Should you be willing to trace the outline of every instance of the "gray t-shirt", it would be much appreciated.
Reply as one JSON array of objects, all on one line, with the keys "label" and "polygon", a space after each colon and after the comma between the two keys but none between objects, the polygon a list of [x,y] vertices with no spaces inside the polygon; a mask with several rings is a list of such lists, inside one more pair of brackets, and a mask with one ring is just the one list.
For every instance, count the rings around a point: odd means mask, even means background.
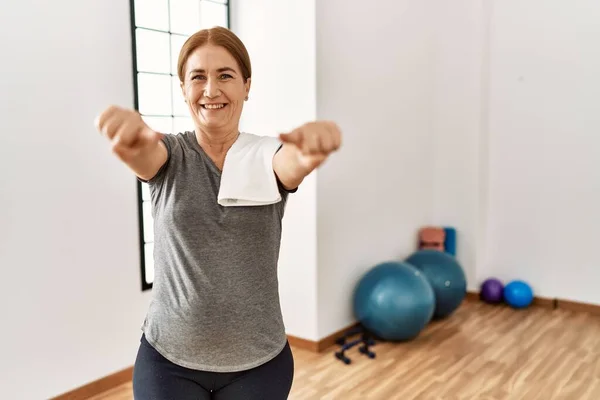
[{"label": "gray t-shirt", "polygon": [[155,177],[148,181],[151,197],[154,226],[154,256],[155,274],[152,299],[142,328],[149,343],[168,360],[187,368],[218,372],[232,372],[256,367],[275,357],[284,347],[287,340],[280,305],[277,270],[283,217],[288,193],[280,184],[282,202],[264,206],[245,206],[223,207],[217,203],[221,172],[198,144],[194,131],[176,134],[166,134],[163,138],[169,153],[168,160]]}]

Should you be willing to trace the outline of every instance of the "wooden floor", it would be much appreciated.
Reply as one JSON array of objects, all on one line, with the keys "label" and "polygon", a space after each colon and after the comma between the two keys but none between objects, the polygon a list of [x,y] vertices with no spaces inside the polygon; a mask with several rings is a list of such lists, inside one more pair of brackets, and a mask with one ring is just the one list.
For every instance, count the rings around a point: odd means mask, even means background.
[{"label": "wooden floor", "polygon": [[[372,361],[353,349],[348,354],[353,360],[352,365],[345,365],[334,358],[335,347],[321,354],[293,348],[296,362],[295,378],[290,399],[378,399],[427,400],[432,399],[455,400],[462,399],[485,400],[499,399],[516,400],[545,400],[562,399],[575,400],[600,400],[600,317],[566,311],[538,308],[516,311],[503,306],[491,306],[475,302],[466,302],[455,314],[445,321],[433,323],[413,342],[400,344],[379,343],[373,348],[378,356]],[[132,400],[130,383],[92,400]]]}]

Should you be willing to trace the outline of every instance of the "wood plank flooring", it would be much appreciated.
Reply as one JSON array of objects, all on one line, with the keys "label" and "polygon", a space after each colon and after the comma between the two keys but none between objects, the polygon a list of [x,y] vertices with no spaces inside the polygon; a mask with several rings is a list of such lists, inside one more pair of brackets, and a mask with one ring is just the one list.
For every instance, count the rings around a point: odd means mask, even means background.
[{"label": "wood plank flooring", "polygon": [[[347,353],[354,362],[350,365],[345,365],[334,358],[335,347],[321,354],[294,348],[296,367],[291,400],[336,399],[471,400],[596,400],[600,399],[600,317],[563,310],[552,310],[536,307],[518,311],[502,306],[491,306],[476,302],[465,302],[458,311],[447,320],[431,323],[415,341],[400,344],[378,343],[373,349],[377,355],[376,359],[370,360],[353,349]],[[130,382],[92,400],[132,400],[132,387]]]}]

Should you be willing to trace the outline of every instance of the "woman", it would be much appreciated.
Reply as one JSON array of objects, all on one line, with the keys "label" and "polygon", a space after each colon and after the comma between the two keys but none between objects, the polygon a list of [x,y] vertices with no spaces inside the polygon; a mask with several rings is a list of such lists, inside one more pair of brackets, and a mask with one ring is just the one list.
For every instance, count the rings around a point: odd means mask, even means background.
[{"label": "woman", "polygon": [[239,120],[251,87],[251,65],[245,45],[231,31],[219,27],[200,31],[189,38],[180,51],[178,71],[182,92],[195,126],[194,132],[163,135],[150,129],[135,111],[111,106],[97,118],[97,127],[110,141],[115,154],[143,181],[148,183],[152,198],[155,238],[154,257],[156,266],[152,300],[143,327],[141,342],[134,368],[134,397],[141,400],[192,399],[286,399],[291,388],[294,366],[292,354],[286,336],[279,303],[277,268],[281,235],[281,223],[288,194],[296,190],[305,177],[341,146],[341,135],[336,125],[329,122],[310,122],[282,136],[270,159],[282,201],[258,206],[224,207],[217,203],[220,180],[228,151],[239,137]]}]

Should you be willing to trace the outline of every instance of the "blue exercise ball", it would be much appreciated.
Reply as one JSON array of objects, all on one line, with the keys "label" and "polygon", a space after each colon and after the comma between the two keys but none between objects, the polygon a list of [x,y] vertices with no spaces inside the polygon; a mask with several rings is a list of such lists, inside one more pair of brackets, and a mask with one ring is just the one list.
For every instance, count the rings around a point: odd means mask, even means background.
[{"label": "blue exercise ball", "polygon": [[435,294],[435,309],[433,319],[440,319],[450,316],[460,305],[466,296],[467,288],[467,283],[465,274],[462,267],[453,255],[436,250],[421,250],[414,253],[409,257],[405,261],[423,272],[432,287]]},{"label": "blue exercise ball", "polygon": [[390,261],[376,265],[361,278],[355,290],[353,303],[354,313],[359,322],[370,332],[381,339],[392,341],[404,341],[413,339],[419,334],[432,318],[435,302],[434,293],[429,283],[422,273],[413,266],[402,262]]},{"label": "blue exercise ball", "polygon": [[532,288],[526,282],[519,280],[515,280],[510,282],[505,286],[504,291],[504,299],[506,303],[512,307],[517,309],[522,308],[528,307],[533,301],[534,297]]}]

